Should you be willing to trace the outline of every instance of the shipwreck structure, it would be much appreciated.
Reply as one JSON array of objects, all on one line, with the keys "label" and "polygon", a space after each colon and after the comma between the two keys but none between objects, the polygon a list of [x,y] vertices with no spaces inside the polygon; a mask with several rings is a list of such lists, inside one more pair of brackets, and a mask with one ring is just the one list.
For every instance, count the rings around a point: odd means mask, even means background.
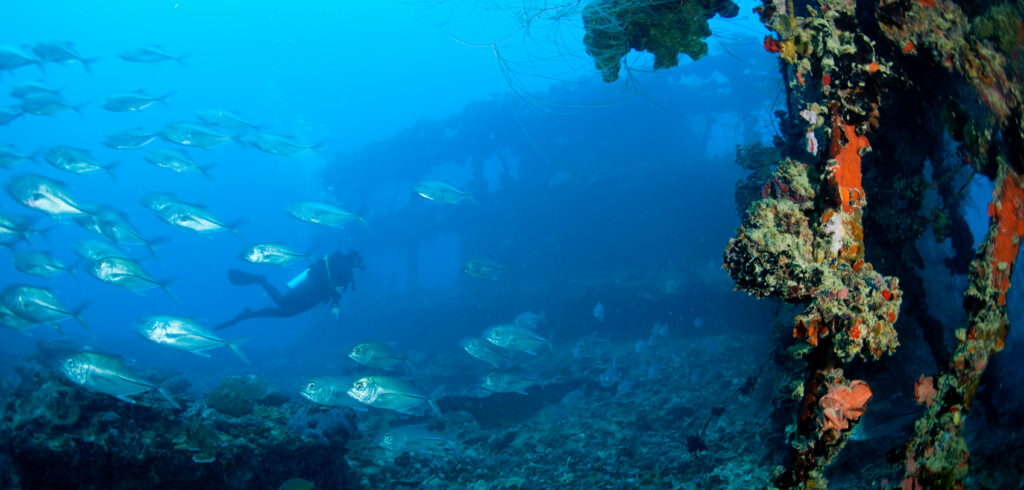
[{"label": "shipwreck structure", "polygon": [[[786,436],[792,453],[773,481],[780,487],[819,487],[827,483],[823,471],[844,446],[862,414],[869,409],[873,391],[866,381],[849,378],[845,369],[852,360],[877,361],[899,348],[897,321],[906,316],[899,328],[920,328],[942,373],[905,381],[926,409],[905,446],[903,488],[961,487],[968,472],[968,449],[962,434],[977,386],[991,356],[1002,350],[1009,325],[1006,296],[1024,232],[1024,150],[1021,121],[1024,27],[1020,2],[956,2],[944,0],[884,0],[880,2],[837,0],[767,0],[755,10],[772,34],[763,39],[764,50],[777,54],[786,89],[786,110],[779,112],[781,133],[770,152],[762,148],[742,148],[738,159],[762,181],[747,185],[762,192],[751,197],[742,225],[724,252],[724,266],[739,288],[758,297],[774,297],[803,309],[789,321],[796,342],[787,352],[803,360],[802,368],[791,373],[794,417]],[[584,14],[588,50],[606,81],[615,80],[623,46],[655,54],[655,68],[668,66],[666,50],[698,59],[708,31],[706,19],[729,8],[704,2],[618,2],[603,1]],[[969,282],[963,296],[967,323],[954,330],[955,346],[944,345],[943,325],[928,313],[915,243],[930,223],[938,241],[950,237],[956,254],[946,263],[953,273],[967,273]],[[988,207],[989,230],[975,249],[963,213],[964,172],[993,179],[995,188]],[[619,42],[592,27],[594,18],[617,19]],[[941,202],[927,213],[924,194],[929,187],[937,189]],[[665,24],[677,26],[675,33],[665,33]]]}]

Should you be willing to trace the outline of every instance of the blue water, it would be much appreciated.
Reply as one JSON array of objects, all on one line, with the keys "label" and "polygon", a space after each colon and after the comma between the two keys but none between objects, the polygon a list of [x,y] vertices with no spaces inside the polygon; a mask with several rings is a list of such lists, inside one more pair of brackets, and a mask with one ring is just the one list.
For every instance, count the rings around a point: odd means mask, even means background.
[{"label": "blue water", "polygon": [[[0,20],[0,45],[15,46],[49,40],[72,40],[83,57],[96,58],[88,74],[79,63],[22,68],[0,75],[0,107],[18,102],[5,94],[17,83],[40,80],[83,109],[45,117],[28,115],[0,128],[0,141],[28,154],[59,144],[86,148],[102,163],[115,163],[116,182],[103,173],[72,175],[35,161],[0,170],[0,181],[29,172],[63,181],[78,202],[109,206],[125,212],[144,237],[161,240],[154,260],[142,246],[126,248],[155,279],[170,280],[177,302],[157,288],[137,294],[95,281],[84,269],[50,280],[24,275],[11,267],[12,251],[0,247],[0,290],[21,283],[49,288],[69,308],[85,304],[89,331],[68,320],[60,334],[43,325],[27,335],[0,330],[0,369],[5,377],[44,340],[71,340],[82,348],[119,355],[137,368],[181,374],[192,382],[191,395],[199,400],[226,376],[255,373],[273,382],[298,403],[297,388],[307,377],[357,369],[344,355],[356,342],[389,342],[424,367],[463,354],[456,343],[525,311],[544,312],[543,332],[562,353],[587,336],[628,345],[649,335],[655,322],[666,322],[673,338],[718,348],[717,335],[767,335],[776,307],[736,292],[721,267],[722,251],[740,221],[734,200],[735,183],[746,175],[734,162],[737,145],[771,142],[776,133],[774,111],[785,107],[776,58],[761,47],[765,31],[751,11],[755,2],[741,2],[738,18],[711,20],[710,55],[696,64],[682,56],[678,67],[653,72],[651,56],[630,53],[619,83],[605,84],[585,52],[579,15],[556,19],[540,15],[526,27],[520,6],[473,2],[175,1],[46,2],[14,0],[5,2]],[[253,319],[221,332],[226,339],[247,338],[243,347],[252,364],[244,364],[227,349],[212,350],[210,359],[153,344],[134,334],[133,325],[145,315],[184,315],[212,327],[244,309],[271,305],[261,288],[230,286],[225,272],[232,267],[263,275],[280,288],[304,269],[250,265],[239,258],[244,247],[259,242],[283,242],[318,256],[335,250],[358,250],[367,261],[334,317],[324,305],[287,319]],[[214,164],[209,181],[199,174],[179,175],[144,162],[141,150],[112,150],[100,144],[108,133],[135,127],[155,131],[174,121],[196,121],[196,110],[227,109],[271,132],[325,145],[321,151],[293,157],[274,156],[234,141],[211,150],[185,149],[200,166]],[[138,201],[156,190],[205,206],[226,222],[242,222],[236,231],[202,235],[166,225]],[[32,215],[52,231],[16,248],[49,251],[66,265],[78,261],[71,244],[94,236],[69,221],[57,222],[0,195],[0,214]],[[366,219],[336,230],[297,221],[282,210],[291,203],[310,200],[331,202]],[[411,190],[421,180],[445,180],[470,193],[477,202],[454,205],[424,200]],[[170,100],[138,112],[114,113],[101,108],[106,96],[139,88]],[[426,368],[424,389],[444,385],[448,393],[470,392],[475,374]],[[185,56],[183,63],[129,63],[116,57],[122,50],[151,45]],[[496,282],[468,277],[461,269],[473,257],[489,257],[506,268]],[[972,188],[968,212],[975,232],[983,228],[986,187]],[[1011,314],[1019,319],[1020,293],[1011,291]],[[176,146],[160,139],[145,148]],[[593,315],[597,304],[606,311],[602,320]]]},{"label": "blue water", "polygon": [[[496,286],[462,276],[461,264],[473,256],[492,256],[510,270],[503,289],[598,278],[610,271],[669,266],[726,286],[717,266],[721,248],[738,221],[729,192],[740,171],[729,163],[736,145],[770,137],[769,108],[779,94],[778,83],[759,76],[773,71],[773,59],[757,47],[758,25],[749,15],[712,24],[724,36],[712,40],[712,56],[699,65],[683,60],[680,68],[652,73],[649,59],[634,57],[633,82],[611,86],[599,82],[583,52],[579,20],[519,25],[513,8],[492,10],[470,5],[433,6],[411,2],[246,2],[149,2],[110,2],[94,7],[13,2],[0,24],[3,45],[21,45],[47,40],[72,40],[83,57],[97,58],[89,75],[78,63],[22,68],[0,78],[4,93],[18,82],[37,81],[58,89],[71,104],[84,104],[81,116],[69,110],[54,117],[26,116],[0,129],[3,139],[24,153],[59,144],[89,149],[101,163],[117,162],[116,182],[101,174],[71,175],[42,164],[24,162],[4,177],[30,171],[62,180],[76,199],[125,211],[145,238],[164,238],[156,259],[142,264],[157,279],[171,278],[178,303],[157,289],[138,294],[99,283],[83,271],[48,281],[7,269],[1,282],[48,286],[70,308],[87,301],[91,333],[67,322],[65,335],[92,347],[208,379],[227,371],[244,370],[284,378],[304,376],[260,367],[315,354],[304,333],[312,323],[334,349],[368,338],[419,343],[425,330],[432,348],[477,333],[487,325],[439,319],[480,309],[474,302]],[[356,274],[357,291],[345,295],[339,322],[318,309],[289,319],[256,319],[230,331],[251,338],[246,346],[255,365],[241,367],[225,350],[206,360],[148,343],[132,333],[133,322],[149,313],[189,316],[213,326],[244,308],[270,304],[259,288],[232,288],[223,277],[229,267],[263,273],[281,287],[302,268],[279,270],[247,264],[237,258],[244,246],[261,241],[284,241],[299,250],[357,249],[366,257],[367,271]],[[216,164],[209,181],[198,174],[179,175],[143,162],[140,150],[112,150],[99,144],[110,132],[137,127],[156,131],[169,122],[195,120],[196,109],[226,108],[269,131],[310,143],[327,141],[323,153],[285,158],[230,142],[211,151],[186,150],[199,165]],[[187,202],[204,204],[225,222],[243,220],[239,238],[227,233],[200,235],[165,225],[137,201],[152,191],[172,192]],[[415,318],[380,323],[372,317],[392,302],[442,290],[462,295],[463,304],[446,305],[436,324]],[[283,206],[301,200],[327,200],[367,218],[368,227],[355,222],[339,231],[299,222],[282,213]],[[469,189],[482,205],[457,207],[422,200],[411,192],[413,183],[430,177]],[[140,89],[154,95],[171,94],[167,108],[157,105],[138,112],[114,113],[101,108],[107,95]],[[89,234],[68,221],[34,244],[67,264],[77,260],[69,246]],[[186,56],[183,63],[129,63],[115,56],[125,50],[150,44]],[[589,305],[565,316],[562,334],[567,341],[587,320],[590,304],[602,301],[617,309],[615,298],[578,298]],[[41,327],[30,338],[5,333],[5,351],[30,353],[36,340],[57,335]],[[492,316],[528,310],[558,311],[558,299],[530,305],[508,296]],[[0,201],[3,213],[35,214],[6,197]],[[551,178],[593,183],[581,194]],[[684,324],[703,314],[696,310],[675,312]],[[144,258],[146,249],[134,246],[132,256]],[[146,148],[176,146],[159,140]],[[672,180],[659,183],[663,170]]]}]

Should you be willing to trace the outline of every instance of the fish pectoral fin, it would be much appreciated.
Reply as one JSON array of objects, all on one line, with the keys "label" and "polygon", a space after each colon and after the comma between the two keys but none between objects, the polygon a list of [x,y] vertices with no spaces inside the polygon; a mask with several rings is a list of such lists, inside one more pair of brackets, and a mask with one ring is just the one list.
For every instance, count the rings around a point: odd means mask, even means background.
[{"label": "fish pectoral fin", "polygon": [[210,357],[210,355],[204,351],[201,351],[198,350],[194,351],[189,351],[196,355],[201,357],[208,358]]},{"label": "fish pectoral fin", "polygon": [[136,401],[124,395],[111,395],[118,399],[127,403],[132,404],[136,404]]},{"label": "fish pectoral fin", "polygon": [[155,389],[157,386],[147,381],[137,379],[129,377],[122,375],[117,375],[116,377],[121,380],[135,385],[149,389]]}]

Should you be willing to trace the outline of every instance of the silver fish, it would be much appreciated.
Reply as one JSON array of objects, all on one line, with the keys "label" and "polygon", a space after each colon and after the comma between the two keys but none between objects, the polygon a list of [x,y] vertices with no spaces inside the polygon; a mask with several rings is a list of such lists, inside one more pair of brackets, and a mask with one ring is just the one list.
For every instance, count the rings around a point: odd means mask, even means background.
[{"label": "silver fish", "polygon": [[61,89],[54,89],[42,84],[43,83],[30,81],[28,82],[23,82],[16,85],[10,90],[11,97],[18,98],[24,98],[34,94],[48,94],[52,96],[60,97]]},{"label": "silver fish", "polygon": [[116,132],[107,135],[103,142],[104,145],[113,149],[135,149],[140,148],[150,143],[156,139],[159,134],[145,131],[140,128],[136,128]]},{"label": "silver fish", "polygon": [[169,193],[155,192],[146,195],[140,200],[140,204],[154,211],[158,211],[180,202],[182,202],[173,195]]},{"label": "silver fish", "polygon": [[26,206],[55,218],[72,217],[88,214],[90,211],[78,203],[65,191],[61,182],[53,180],[34,174],[23,174],[12,178],[8,183],[7,190],[13,199]]},{"label": "silver fish", "polygon": [[145,317],[137,326],[137,332],[146,339],[154,343],[187,351],[203,357],[210,357],[205,351],[216,348],[226,346],[230,348],[245,362],[250,363],[238,345],[247,339],[228,341],[222,339],[206,328],[200,325],[194,319],[167,315]]},{"label": "silver fish", "polygon": [[66,272],[74,276],[72,268],[64,265],[60,262],[52,257],[50,253],[46,252],[32,251],[23,251],[14,253],[14,267],[21,272],[46,278],[52,278]]},{"label": "silver fish", "polygon": [[49,325],[60,331],[58,323],[72,317],[85,328],[89,328],[81,315],[86,305],[82,305],[78,309],[71,311],[62,304],[51,291],[44,288],[24,285],[15,285],[9,287],[0,295],[0,299],[7,308],[16,315],[30,322]]},{"label": "silver fish", "polygon": [[286,245],[275,243],[261,243],[249,247],[242,253],[242,258],[250,263],[267,265],[286,266],[303,259],[308,260],[312,260],[306,255],[295,251]]},{"label": "silver fish", "polygon": [[30,156],[19,153],[10,145],[2,145],[0,148],[0,168],[9,168],[23,160],[28,160]]},{"label": "silver fish", "polygon": [[15,314],[8,308],[4,305],[0,303],[0,328],[4,328],[16,331],[23,334],[28,335],[31,330],[35,328],[38,325]]},{"label": "silver fish", "polygon": [[496,346],[510,350],[525,352],[532,355],[536,355],[538,348],[550,344],[549,340],[540,336],[531,329],[510,324],[489,327],[484,333],[484,338]]},{"label": "silver fish", "polygon": [[118,358],[94,352],[80,352],[64,358],[61,364],[61,369],[64,375],[71,381],[90,390],[106,394],[133,405],[136,401],[128,397],[155,390],[177,408],[178,404],[161,388],[139,376],[126,366]]},{"label": "silver fish", "polygon": [[159,281],[153,278],[137,263],[129,258],[119,257],[105,257],[89,264],[88,270],[91,275],[101,281],[137,293],[156,287],[162,288],[171,299],[178,300],[169,287],[169,281]]},{"label": "silver fish", "polygon": [[108,97],[102,107],[107,110],[113,112],[136,112],[148,108],[157,103],[159,103],[168,108],[169,100],[173,92],[157,97],[151,96],[140,90],[136,91],[118,94]]},{"label": "silver fish", "polygon": [[448,203],[453,204],[460,204],[464,201],[477,202],[470,195],[460,190],[448,182],[427,180],[417,183],[413,189],[416,194],[428,200]]},{"label": "silver fish", "polygon": [[175,122],[167,125],[162,132],[161,136],[168,141],[184,146],[195,147],[209,150],[228,141],[237,140],[238,136],[223,133],[213,128],[201,124],[188,122]]},{"label": "silver fish", "polygon": [[75,62],[80,62],[87,73],[91,73],[90,63],[96,61],[96,59],[87,59],[78,54],[72,42],[64,41],[51,41],[47,42],[38,42],[31,48],[34,54],[43,61],[57,63],[61,64]]},{"label": "silver fish", "polygon": [[617,384],[621,378],[621,372],[617,365],[617,359],[614,355],[611,363],[599,376],[599,381],[602,387],[609,387]]},{"label": "silver fish", "polygon": [[15,106],[11,106],[9,107],[0,107],[0,126],[8,125],[11,122],[24,114],[24,112],[19,107]]},{"label": "silver fish", "polygon": [[21,99],[18,107],[22,112],[36,115],[49,116],[53,116],[65,110],[70,109],[83,116],[82,109],[82,105],[73,105],[57,95],[46,93],[34,93]]},{"label": "silver fish", "polygon": [[529,328],[535,330],[538,326],[546,321],[543,313],[537,314],[529,311],[518,314],[515,318],[513,323],[519,326]]},{"label": "silver fish", "polygon": [[88,262],[96,262],[107,257],[114,257],[128,259],[129,256],[115,246],[103,241],[88,239],[84,239],[77,242],[73,247],[73,251],[84,260]]},{"label": "silver fish", "polygon": [[323,142],[312,145],[303,145],[286,136],[263,133],[259,133],[245,138],[245,142],[258,149],[271,154],[288,157],[293,157],[308,151],[319,153],[324,146]]},{"label": "silver fish", "polygon": [[32,228],[32,220],[24,216],[0,214],[0,244],[11,245],[22,240],[27,241],[28,234],[35,233],[42,233],[42,230],[37,230]]},{"label": "silver fish", "polygon": [[166,148],[149,149],[144,156],[146,161],[158,167],[164,168],[179,173],[189,173],[198,171],[209,180],[211,178],[208,172],[213,166],[200,166],[190,159],[188,155],[182,150]]},{"label": "silver fish", "polygon": [[527,394],[526,390],[531,387],[540,383],[540,378],[525,373],[517,370],[494,370],[486,375],[482,381],[481,385],[485,390],[496,393],[512,393]]},{"label": "silver fish", "polygon": [[0,71],[6,71],[10,72],[14,70],[25,66],[34,65],[38,66],[41,71],[44,70],[42,61],[37,59],[27,52],[18,47],[10,46],[0,46]]},{"label": "silver fish", "polygon": [[406,452],[417,453],[430,453],[453,449],[457,446],[451,438],[431,432],[422,424],[397,426],[385,430],[377,440],[377,445],[391,453],[402,453]]},{"label": "silver fish", "polygon": [[74,221],[84,229],[104,237],[117,244],[140,245],[146,246],[155,258],[156,254],[154,246],[162,240],[149,240],[141,236],[129,219],[123,212],[107,207],[98,207],[91,214],[74,218]]},{"label": "silver fish", "polygon": [[411,413],[413,409],[428,403],[437,411],[436,406],[429,397],[423,394],[418,390],[405,382],[395,378],[380,376],[368,376],[356,380],[351,386],[347,393],[356,400],[368,406],[396,411],[404,413]]},{"label": "silver fish", "polygon": [[299,391],[300,395],[314,403],[326,406],[342,406],[352,408],[356,410],[365,411],[366,407],[360,404],[346,392],[354,385],[355,378],[343,377],[314,377],[307,380]]},{"label": "silver fish", "polygon": [[308,201],[292,204],[285,208],[286,212],[296,219],[309,223],[322,225],[340,229],[347,223],[354,220],[359,220],[366,224],[366,220],[361,217],[341,209],[333,205],[322,202]]},{"label": "silver fish", "polygon": [[144,204],[152,210],[163,221],[173,226],[190,230],[202,234],[227,230],[237,235],[236,228],[238,224],[226,224],[221,221],[208,210],[198,205],[186,203],[166,194],[151,194],[144,199]]},{"label": "silver fish", "polygon": [[204,123],[234,131],[259,130],[259,126],[252,124],[233,112],[216,109],[196,110],[197,117]]},{"label": "silver fish", "polygon": [[485,362],[489,363],[496,368],[501,368],[506,367],[511,363],[511,359],[507,355],[500,351],[493,345],[487,341],[479,338],[468,338],[460,341],[459,343],[462,348],[473,357]]},{"label": "silver fish", "polygon": [[468,276],[479,279],[498,280],[506,268],[489,257],[477,257],[471,259],[464,264],[463,271]]},{"label": "silver fish", "polygon": [[53,167],[70,173],[79,174],[85,174],[100,171],[106,172],[112,179],[116,180],[113,170],[116,165],[112,164],[104,165],[99,163],[91,154],[88,150],[61,145],[48,148],[43,153],[43,159]]},{"label": "silver fish", "polygon": [[374,342],[368,342],[359,344],[353,347],[348,354],[349,358],[362,365],[384,369],[393,370],[399,365],[407,361],[407,358],[400,356],[391,347],[386,344]]},{"label": "silver fish", "polygon": [[167,61],[175,61],[183,66],[185,65],[184,60],[188,55],[174,55],[165,50],[162,46],[153,45],[139,48],[126,50],[117,56],[125,61],[143,63],[159,63]]}]

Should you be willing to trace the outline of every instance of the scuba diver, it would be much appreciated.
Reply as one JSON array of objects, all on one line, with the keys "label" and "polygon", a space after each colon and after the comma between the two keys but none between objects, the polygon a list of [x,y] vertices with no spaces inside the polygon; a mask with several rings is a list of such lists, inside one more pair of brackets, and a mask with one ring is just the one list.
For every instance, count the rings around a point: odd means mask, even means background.
[{"label": "scuba diver", "polygon": [[354,288],[353,269],[365,270],[362,257],[357,251],[351,250],[345,253],[337,251],[317,260],[307,269],[287,284],[289,288],[285,294],[281,294],[263,275],[252,274],[236,269],[228,269],[228,280],[234,285],[260,284],[277,306],[254,310],[247,308],[233,318],[216,326],[216,330],[224,329],[251,318],[279,318],[290,317],[307,311],[319,304],[327,301],[333,314],[338,318],[338,302],[346,291]]}]

